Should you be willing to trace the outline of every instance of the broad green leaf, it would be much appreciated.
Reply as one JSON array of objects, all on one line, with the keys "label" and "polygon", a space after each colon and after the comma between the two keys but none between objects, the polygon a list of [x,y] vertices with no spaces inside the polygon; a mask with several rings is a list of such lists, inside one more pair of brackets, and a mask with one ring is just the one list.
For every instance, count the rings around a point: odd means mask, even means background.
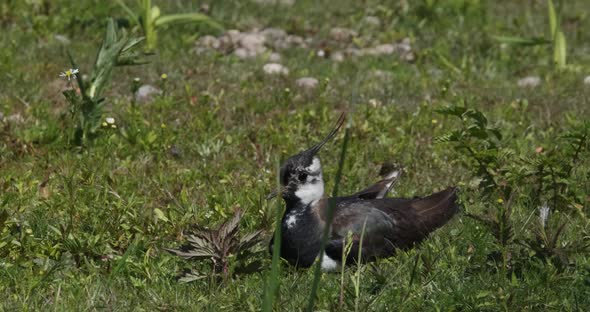
[{"label": "broad green leaf", "polygon": [[223,27],[208,16],[203,14],[197,13],[187,13],[183,14],[175,14],[162,16],[154,20],[154,24],[156,27],[161,26],[166,24],[179,23],[205,23],[217,29],[222,29]]},{"label": "broad green leaf", "polygon": [[169,222],[169,220],[165,215],[162,210],[156,208],[155,207],[154,212],[157,218],[166,222]]},{"label": "broad green leaf", "polygon": [[138,37],[136,38],[130,38],[126,43],[121,51],[122,53],[127,52],[141,42],[145,40],[145,37]]},{"label": "broad green leaf", "polygon": [[448,115],[455,116],[461,118],[462,116],[467,110],[465,107],[461,106],[451,105],[451,106],[435,109],[435,112],[439,113],[443,115]]},{"label": "broad green leaf", "polygon": [[488,128],[488,131],[494,135],[498,140],[502,140],[502,136],[501,132],[498,129],[494,128]]},{"label": "broad green leaf", "polygon": [[487,124],[487,119],[484,114],[479,111],[471,109],[470,109],[465,112],[465,115],[475,120],[476,123],[479,127],[484,128]]},{"label": "broad green leaf", "polygon": [[147,143],[151,144],[155,142],[157,140],[158,136],[154,131],[150,131],[147,136],[146,141],[147,139]]}]

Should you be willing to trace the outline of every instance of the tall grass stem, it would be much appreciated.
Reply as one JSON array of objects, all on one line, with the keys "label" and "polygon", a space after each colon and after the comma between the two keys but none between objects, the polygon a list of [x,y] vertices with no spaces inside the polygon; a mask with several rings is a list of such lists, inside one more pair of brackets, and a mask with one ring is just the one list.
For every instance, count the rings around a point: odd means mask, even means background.
[{"label": "tall grass stem", "polygon": [[[266,287],[263,298],[262,311],[271,312],[278,291],[280,279],[279,277],[280,271],[280,260],[281,230],[281,215],[282,209],[280,200],[276,200],[275,235],[274,233],[273,249],[271,269],[270,273],[266,282]],[[280,175],[280,159],[277,162],[277,171],[276,192],[280,197],[281,192]]]},{"label": "tall grass stem", "polygon": [[[325,246],[329,238],[335,205],[335,201],[329,201],[328,204],[326,225],[324,229],[317,262],[314,271],[314,277],[306,311],[311,312],[313,309],[321,276],[321,261],[325,250]],[[350,116],[346,127],[337,172],[332,197],[337,197],[345,159],[349,138],[349,130],[351,121]]]}]

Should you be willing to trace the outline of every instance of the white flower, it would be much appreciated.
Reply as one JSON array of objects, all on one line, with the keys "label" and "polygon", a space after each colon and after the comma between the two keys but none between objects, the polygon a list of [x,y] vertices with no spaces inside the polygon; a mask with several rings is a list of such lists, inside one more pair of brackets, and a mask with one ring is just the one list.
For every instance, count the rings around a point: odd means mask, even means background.
[{"label": "white flower", "polygon": [[550,209],[547,205],[546,203],[542,205],[544,206],[539,207],[539,218],[542,226],[545,227],[547,222],[550,211]]},{"label": "white flower", "polygon": [[105,118],[106,123],[110,125],[111,125],[115,124],[115,119],[112,117],[109,117]]},{"label": "white flower", "polygon": [[67,78],[69,82],[71,79],[75,79],[77,78],[76,74],[80,71],[77,69],[69,69],[65,71],[60,73],[59,76],[63,78]]}]

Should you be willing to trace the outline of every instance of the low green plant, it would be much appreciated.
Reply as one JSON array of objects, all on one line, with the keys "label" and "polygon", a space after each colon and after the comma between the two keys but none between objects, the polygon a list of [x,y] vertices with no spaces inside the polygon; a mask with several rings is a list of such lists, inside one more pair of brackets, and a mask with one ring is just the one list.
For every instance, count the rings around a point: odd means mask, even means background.
[{"label": "low green plant", "polygon": [[[214,229],[205,228],[199,225],[194,225],[191,230],[191,234],[187,235],[187,243],[179,249],[172,249],[166,248],[166,250],[176,255],[188,260],[208,260],[212,262],[214,275],[220,275],[224,280],[228,280],[232,273],[246,273],[254,271],[260,267],[261,263],[255,260],[251,261],[254,256],[263,252],[263,248],[256,248],[263,239],[263,230],[258,230],[242,236],[239,235],[239,224],[243,216],[243,210],[238,208],[235,212],[231,219]],[[181,276],[180,281],[187,282],[204,278],[208,276],[192,270],[189,270]]]},{"label": "low green plant", "polygon": [[[437,111],[444,115],[458,117],[460,128],[437,138],[439,142],[452,143],[458,152],[463,154],[466,167],[471,169],[477,183],[476,188],[479,195],[474,200],[485,208],[486,213],[472,213],[467,210],[466,215],[480,222],[487,227],[494,238],[500,253],[504,269],[511,268],[511,264],[520,261],[515,256],[523,253],[519,252],[518,245],[527,248],[526,253],[544,260],[557,260],[563,267],[573,255],[587,251],[590,247],[586,238],[576,239],[570,242],[560,239],[567,223],[549,222],[549,214],[556,216],[565,213],[587,219],[576,207],[581,207],[585,200],[584,189],[579,187],[575,170],[582,157],[587,153],[589,144],[590,122],[575,123],[561,135],[557,145],[553,149],[548,151],[538,148],[533,156],[520,154],[513,148],[507,146],[502,142],[503,137],[498,128],[489,126],[487,117],[480,111],[461,105],[452,105]],[[526,221],[521,224],[514,215],[515,210],[520,212],[531,211],[531,215],[540,212],[541,227],[535,222],[532,226]],[[516,233],[517,226],[527,230],[522,233]],[[495,258],[498,253],[492,252],[489,257]],[[532,237],[526,237],[528,232],[533,233]],[[580,172],[582,176],[588,173]]]},{"label": "low green plant", "polygon": [[556,224],[550,226],[550,221],[554,221],[550,217],[550,208],[546,205],[539,207],[539,213],[538,222],[534,222],[532,229],[533,234],[532,237],[520,240],[519,244],[532,251],[535,257],[545,261],[550,262],[562,269],[570,265],[572,256],[581,253],[590,251],[590,239],[585,239],[570,241],[564,239],[562,235],[568,223],[556,221]]},{"label": "low green plant", "polygon": [[121,0],[117,0],[117,2],[134,22],[142,28],[146,41],[146,51],[153,51],[157,46],[158,29],[169,24],[191,23],[198,24],[204,24],[215,29],[220,30],[224,28],[221,25],[208,16],[200,13],[187,13],[166,15],[162,15],[158,6],[152,6],[151,0],[137,0],[137,9],[140,13],[139,14],[130,8]]},{"label": "low green plant", "polygon": [[75,76],[78,66],[72,55],[68,52],[73,70],[69,70],[62,74],[71,82],[76,80],[79,90],[71,88],[63,92],[66,99],[69,104],[69,112],[74,124],[74,130],[70,140],[77,146],[80,146],[90,139],[95,138],[101,124],[103,113],[103,106],[105,98],[102,96],[105,89],[112,78],[112,73],[115,67],[131,65],[137,65],[146,63],[134,49],[144,38],[129,38],[125,31],[118,32],[113,19],[109,19],[107,23],[107,27],[104,39],[98,51],[94,66],[88,83],[85,82],[82,75]]}]

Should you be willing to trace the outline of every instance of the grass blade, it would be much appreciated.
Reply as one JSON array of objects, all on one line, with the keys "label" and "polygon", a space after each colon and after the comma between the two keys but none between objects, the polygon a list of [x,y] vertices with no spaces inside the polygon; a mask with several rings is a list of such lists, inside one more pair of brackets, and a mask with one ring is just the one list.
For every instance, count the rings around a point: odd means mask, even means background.
[{"label": "grass blade", "polygon": [[138,16],[121,0],[116,0],[117,3],[129,17],[129,18],[133,20],[133,21],[136,25],[140,25],[140,21]]},{"label": "grass blade", "polygon": [[553,41],[540,37],[533,37],[525,38],[527,37],[506,36],[493,36],[494,40],[498,41],[498,42],[507,44],[524,46],[528,46],[543,45],[551,43]]},{"label": "grass blade", "polygon": [[555,35],[554,50],[554,61],[558,68],[562,68],[566,66],[567,61],[566,40],[563,32],[562,31],[558,31]]},{"label": "grass blade", "polygon": [[359,247],[357,261],[357,270],[355,274],[355,312],[359,311],[360,297],[360,282],[361,270],[362,248],[364,239],[364,235],[366,230],[367,217],[366,217],[362,228],[359,243]]},{"label": "grass blade", "polygon": [[[319,257],[314,270],[314,277],[311,291],[306,309],[309,312],[313,311],[313,309],[321,275],[321,261],[329,235],[335,206],[335,202],[329,201],[327,212],[326,223],[323,234],[319,254],[318,252]],[[337,172],[332,197],[337,197],[344,164],[349,137],[350,119],[345,130],[345,134],[344,138]]]},{"label": "grass blade", "polygon": [[[275,228],[273,244],[273,249],[271,270],[266,282],[266,288],[263,296],[262,311],[272,311],[275,298],[279,287],[280,277],[279,278],[280,270],[280,256],[281,234],[281,200],[276,200],[276,208]],[[281,185],[280,182],[280,160],[277,163],[277,194],[280,194]]]},{"label": "grass blade", "polygon": [[135,250],[138,244],[139,239],[136,237],[128,247],[125,252],[121,258],[117,260],[116,264],[113,270],[111,271],[110,276],[113,277],[123,270],[122,269],[126,266],[127,262],[127,260],[132,253],[136,251]]},{"label": "grass blade", "polygon": [[552,0],[548,0],[547,2],[548,10],[548,15],[550,27],[550,34],[552,39],[554,39],[556,35],[557,27],[557,17],[554,5]]},{"label": "grass blade", "polygon": [[343,243],[344,245],[342,257],[341,274],[340,294],[339,303],[339,308],[341,309],[343,308],[344,300],[344,288],[345,270],[346,262],[347,258],[351,251],[353,243],[352,236],[352,232],[349,231],[346,239]]}]

